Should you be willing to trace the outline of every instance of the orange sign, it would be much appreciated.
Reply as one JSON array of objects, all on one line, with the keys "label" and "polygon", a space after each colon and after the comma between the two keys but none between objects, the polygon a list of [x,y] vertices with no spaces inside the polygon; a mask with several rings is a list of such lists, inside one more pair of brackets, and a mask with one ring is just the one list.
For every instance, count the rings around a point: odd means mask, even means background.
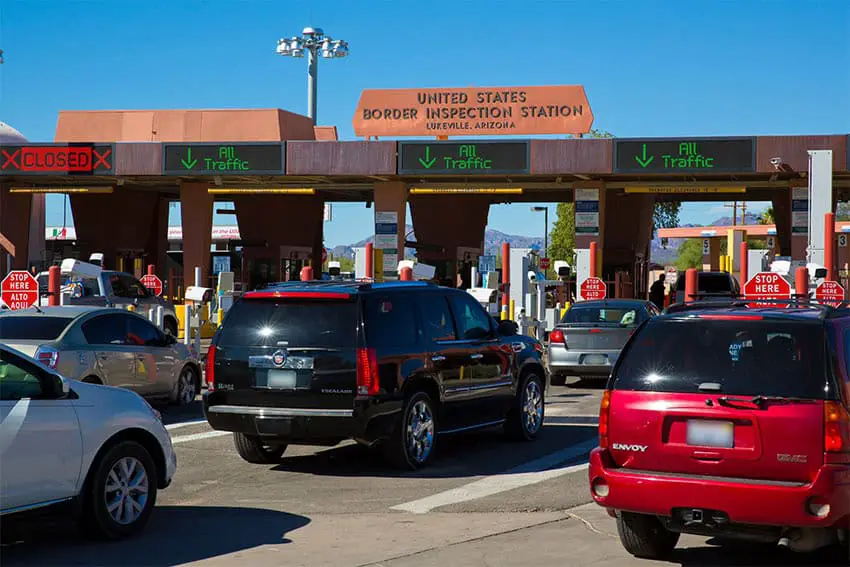
[{"label": "orange sign", "polygon": [[532,87],[495,87],[471,88],[366,90],[362,92],[353,121],[355,135],[366,137],[409,136],[531,135],[558,134],[584,134],[590,131],[593,121],[593,115],[583,86],[536,86]]}]

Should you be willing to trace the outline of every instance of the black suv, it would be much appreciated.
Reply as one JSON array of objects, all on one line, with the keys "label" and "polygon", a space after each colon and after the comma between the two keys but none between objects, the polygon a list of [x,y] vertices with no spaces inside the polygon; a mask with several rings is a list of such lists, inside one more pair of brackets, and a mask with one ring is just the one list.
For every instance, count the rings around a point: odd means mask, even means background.
[{"label": "black suv", "polygon": [[548,382],[541,358],[542,346],[534,339],[516,334],[515,323],[495,321],[469,293],[422,282],[367,283],[349,282],[293,282],[245,294],[230,310],[213,340],[205,362],[208,391],[203,398],[206,418],[214,429],[234,432],[235,447],[245,461],[263,464],[278,462],[288,444],[335,445],[347,439],[382,447],[390,462],[414,470],[429,462],[439,435],[502,424],[509,437],[530,441],[539,434],[544,416],[544,396]]}]

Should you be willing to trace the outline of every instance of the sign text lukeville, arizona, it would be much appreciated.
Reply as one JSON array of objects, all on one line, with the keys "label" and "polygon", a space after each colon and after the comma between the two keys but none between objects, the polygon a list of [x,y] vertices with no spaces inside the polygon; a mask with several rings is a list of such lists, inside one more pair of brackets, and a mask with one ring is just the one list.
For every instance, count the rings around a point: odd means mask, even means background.
[{"label": "sign text lukeville, arizona", "polygon": [[209,143],[163,144],[163,175],[240,175],[263,174],[279,175],[285,173],[284,143]]},{"label": "sign text lukeville, arizona", "polygon": [[500,141],[479,141],[466,143],[456,142],[399,142],[398,174],[496,174],[529,173],[529,143],[525,141]]},{"label": "sign text lukeville, arizona", "polygon": [[531,87],[496,87],[468,88],[363,90],[353,120],[355,134],[362,137],[509,135],[580,134],[589,133],[594,120],[583,86],[535,86]]}]

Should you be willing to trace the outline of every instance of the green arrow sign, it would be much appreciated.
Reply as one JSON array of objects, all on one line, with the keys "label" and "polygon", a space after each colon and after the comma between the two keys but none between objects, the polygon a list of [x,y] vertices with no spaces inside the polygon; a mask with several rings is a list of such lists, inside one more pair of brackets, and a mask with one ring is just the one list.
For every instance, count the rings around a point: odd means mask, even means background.
[{"label": "green arrow sign", "polygon": [[430,156],[430,146],[426,146],[426,153],[425,158],[419,158],[418,160],[424,168],[429,169],[436,163],[437,159],[436,157],[432,158]]},{"label": "green arrow sign", "polygon": [[182,164],[187,170],[191,170],[197,163],[197,159],[192,160],[192,151],[190,146],[187,150],[187,156],[185,159],[181,159]]},{"label": "green arrow sign", "polygon": [[654,160],[654,156],[647,157],[647,145],[642,143],[642,156],[634,156],[635,161],[643,168],[646,168]]}]

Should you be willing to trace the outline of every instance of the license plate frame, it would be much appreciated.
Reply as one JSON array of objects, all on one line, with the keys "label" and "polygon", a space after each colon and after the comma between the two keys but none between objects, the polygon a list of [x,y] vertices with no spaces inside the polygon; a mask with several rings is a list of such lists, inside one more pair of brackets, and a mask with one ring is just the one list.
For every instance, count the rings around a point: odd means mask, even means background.
[{"label": "license plate frame", "polygon": [[730,421],[717,421],[711,420],[689,419],[686,424],[686,442],[688,446],[733,449],[734,447],[734,423]]},{"label": "license plate frame", "polygon": [[605,366],[609,365],[609,360],[607,354],[588,354],[583,356],[582,361],[582,365]]},{"label": "license plate frame", "polygon": [[295,370],[269,369],[267,376],[267,387],[271,389],[286,390],[294,390],[297,386],[297,373]]}]

